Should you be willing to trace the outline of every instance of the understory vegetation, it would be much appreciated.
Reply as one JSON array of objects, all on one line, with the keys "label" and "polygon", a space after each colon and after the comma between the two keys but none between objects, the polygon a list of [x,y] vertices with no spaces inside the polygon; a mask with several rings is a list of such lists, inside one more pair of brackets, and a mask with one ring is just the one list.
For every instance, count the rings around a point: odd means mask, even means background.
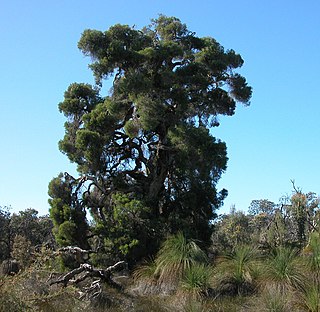
[{"label": "understory vegetation", "polygon": [[[220,215],[215,222],[210,246],[204,246],[201,241],[188,238],[182,231],[167,237],[156,254],[137,263],[133,268],[121,267],[119,272],[114,272],[110,275],[111,283],[99,276],[89,275],[94,269],[78,271],[82,263],[95,263],[95,253],[92,249],[87,255],[76,253],[78,247],[59,247],[50,233],[53,225],[47,217],[38,217],[36,211],[31,209],[11,215],[8,208],[1,208],[1,221],[4,225],[6,220],[12,227],[2,227],[1,242],[8,242],[10,254],[2,253],[2,268],[0,284],[0,311],[172,311],[320,311],[320,237],[319,198],[313,193],[305,193],[294,187],[291,197],[283,198],[278,205],[266,200],[253,200],[247,212],[238,211],[233,207],[228,214]],[[47,234],[36,238],[32,228]],[[14,272],[13,260],[17,262],[19,268]],[[23,226],[27,226],[31,231],[23,231]],[[105,265],[98,269],[108,271]],[[11,272],[9,268],[9,259],[11,263]],[[77,274],[69,275],[77,270]]]}]

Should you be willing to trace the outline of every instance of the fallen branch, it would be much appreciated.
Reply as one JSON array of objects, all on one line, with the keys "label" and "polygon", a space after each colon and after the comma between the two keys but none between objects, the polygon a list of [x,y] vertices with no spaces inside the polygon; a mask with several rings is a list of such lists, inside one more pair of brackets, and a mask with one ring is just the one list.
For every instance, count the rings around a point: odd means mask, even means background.
[{"label": "fallen branch", "polygon": [[76,261],[80,264],[81,263],[85,263],[89,258],[89,254],[95,252],[92,250],[84,250],[78,247],[74,246],[68,246],[66,247],[60,248],[56,253],[62,255],[60,254],[72,255]]},{"label": "fallen branch", "polygon": [[69,246],[65,247],[62,247],[58,249],[58,252],[68,252],[73,254],[77,254],[78,253],[83,254],[94,253],[94,251],[92,250],[84,250],[76,246]]},{"label": "fallen branch", "polygon": [[[115,288],[121,289],[121,285],[112,280],[112,272],[119,270],[122,268],[126,268],[126,262],[122,261],[118,261],[115,265],[111,266],[106,269],[96,269],[91,265],[86,263],[82,264],[77,268],[69,272],[58,279],[54,281],[50,282],[50,285],[57,284],[62,284],[65,288],[69,283],[76,284],[90,277],[93,278],[99,278],[101,281],[106,283]],[[86,273],[82,275],[76,276],[84,272]]]},{"label": "fallen branch", "polygon": [[84,292],[79,292],[79,299],[85,299],[83,298],[90,299],[94,298],[100,295],[102,291],[101,285],[100,284],[100,280],[94,280],[96,281],[92,282],[90,286],[86,287],[84,287]]}]

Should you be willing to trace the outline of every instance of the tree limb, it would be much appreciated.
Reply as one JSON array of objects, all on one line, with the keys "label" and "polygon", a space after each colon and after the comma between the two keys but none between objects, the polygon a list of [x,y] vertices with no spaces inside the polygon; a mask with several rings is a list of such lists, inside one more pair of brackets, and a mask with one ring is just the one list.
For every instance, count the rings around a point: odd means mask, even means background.
[{"label": "tree limb", "polygon": [[[115,288],[120,288],[122,286],[112,280],[112,272],[119,270],[126,267],[126,263],[124,261],[120,261],[115,264],[111,266],[104,270],[95,268],[91,265],[86,263],[82,264],[77,268],[67,273],[58,279],[54,281],[50,282],[50,285],[57,284],[61,284],[65,287],[70,283],[76,284],[84,280],[89,277],[97,277],[101,279],[101,281],[105,282],[111,286]],[[84,272],[86,273],[82,276],[76,276]]]}]

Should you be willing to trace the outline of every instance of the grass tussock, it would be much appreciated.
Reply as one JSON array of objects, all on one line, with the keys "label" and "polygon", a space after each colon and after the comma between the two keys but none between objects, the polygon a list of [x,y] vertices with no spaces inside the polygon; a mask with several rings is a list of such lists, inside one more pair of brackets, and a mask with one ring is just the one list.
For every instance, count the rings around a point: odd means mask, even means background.
[{"label": "grass tussock", "polygon": [[181,280],[181,288],[185,291],[189,293],[193,294],[197,297],[206,294],[208,290],[211,286],[211,279],[213,272],[212,267],[208,265],[204,264],[196,264],[186,270]]},{"label": "grass tussock", "polygon": [[266,287],[255,299],[254,297],[253,303],[249,311],[272,312],[287,312],[292,311],[291,308],[292,293],[289,292],[285,293],[281,290],[283,289],[277,285],[273,285]]},{"label": "grass tussock", "polygon": [[272,284],[282,289],[283,292],[289,291],[294,289],[298,289],[303,287],[305,277],[305,273],[303,271],[303,264],[297,250],[292,248],[284,247],[279,247],[274,250],[272,254],[263,264],[263,278],[264,276],[263,284],[268,285]]},{"label": "grass tussock", "polygon": [[219,258],[215,271],[213,284],[219,291],[222,295],[245,295],[254,291],[259,268],[259,254],[256,248],[244,245],[236,247],[233,251]]},{"label": "grass tussock", "polygon": [[314,280],[309,283],[305,285],[305,287],[298,292],[296,294],[295,306],[300,310],[298,311],[319,312],[320,310],[320,284],[318,280]]},{"label": "grass tussock", "polygon": [[171,236],[165,241],[157,255],[155,261],[156,267],[155,274],[158,278],[160,282],[170,282],[175,281],[181,278],[184,272],[189,269],[194,265],[198,263],[207,263],[207,257],[204,251],[197,245],[195,241],[187,239],[183,234],[184,233],[179,232],[178,234]]}]

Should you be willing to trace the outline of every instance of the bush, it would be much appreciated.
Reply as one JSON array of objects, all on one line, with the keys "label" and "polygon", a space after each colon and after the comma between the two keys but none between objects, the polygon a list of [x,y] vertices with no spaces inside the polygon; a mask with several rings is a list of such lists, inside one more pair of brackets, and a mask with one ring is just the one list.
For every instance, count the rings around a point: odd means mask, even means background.
[{"label": "bush", "polygon": [[188,239],[180,232],[177,235],[171,236],[165,241],[157,255],[155,261],[156,267],[155,274],[159,277],[159,281],[163,281],[172,282],[176,281],[181,278],[184,272],[192,266],[196,264],[203,263],[207,263],[207,257],[204,251],[197,245],[195,241]]},{"label": "bush", "polygon": [[219,258],[217,266],[215,270],[215,283],[219,292],[226,295],[245,295],[252,292],[255,288],[255,281],[257,277],[259,266],[259,253],[255,247],[244,245],[239,245],[231,252]]},{"label": "bush", "polygon": [[212,270],[210,266],[203,264],[195,264],[187,269],[186,270],[181,281],[181,285],[182,289],[188,293],[192,294],[196,299],[202,296],[207,294],[210,287],[210,282],[212,275]]},{"label": "bush", "polygon": [[13,258],[17,260],[20,265],[23,269],[27,267],[31,264],[32,258],[32,249],[31,242],[24,236],[20,235],[16,235],[14,239],[12,254]]},{"label": "bush", "polygon": [[286,247],[277,247],[274,251],[270,258],[266,262],[264,268],[264,272],[265,282],[268,284],[273,284],[277,285],[283,289],[284,292],[290,289],[295,289],[303,287],[304,281],[304,274],[302,270],[302,264],[299,260],[298,254],[298,250]]}]

